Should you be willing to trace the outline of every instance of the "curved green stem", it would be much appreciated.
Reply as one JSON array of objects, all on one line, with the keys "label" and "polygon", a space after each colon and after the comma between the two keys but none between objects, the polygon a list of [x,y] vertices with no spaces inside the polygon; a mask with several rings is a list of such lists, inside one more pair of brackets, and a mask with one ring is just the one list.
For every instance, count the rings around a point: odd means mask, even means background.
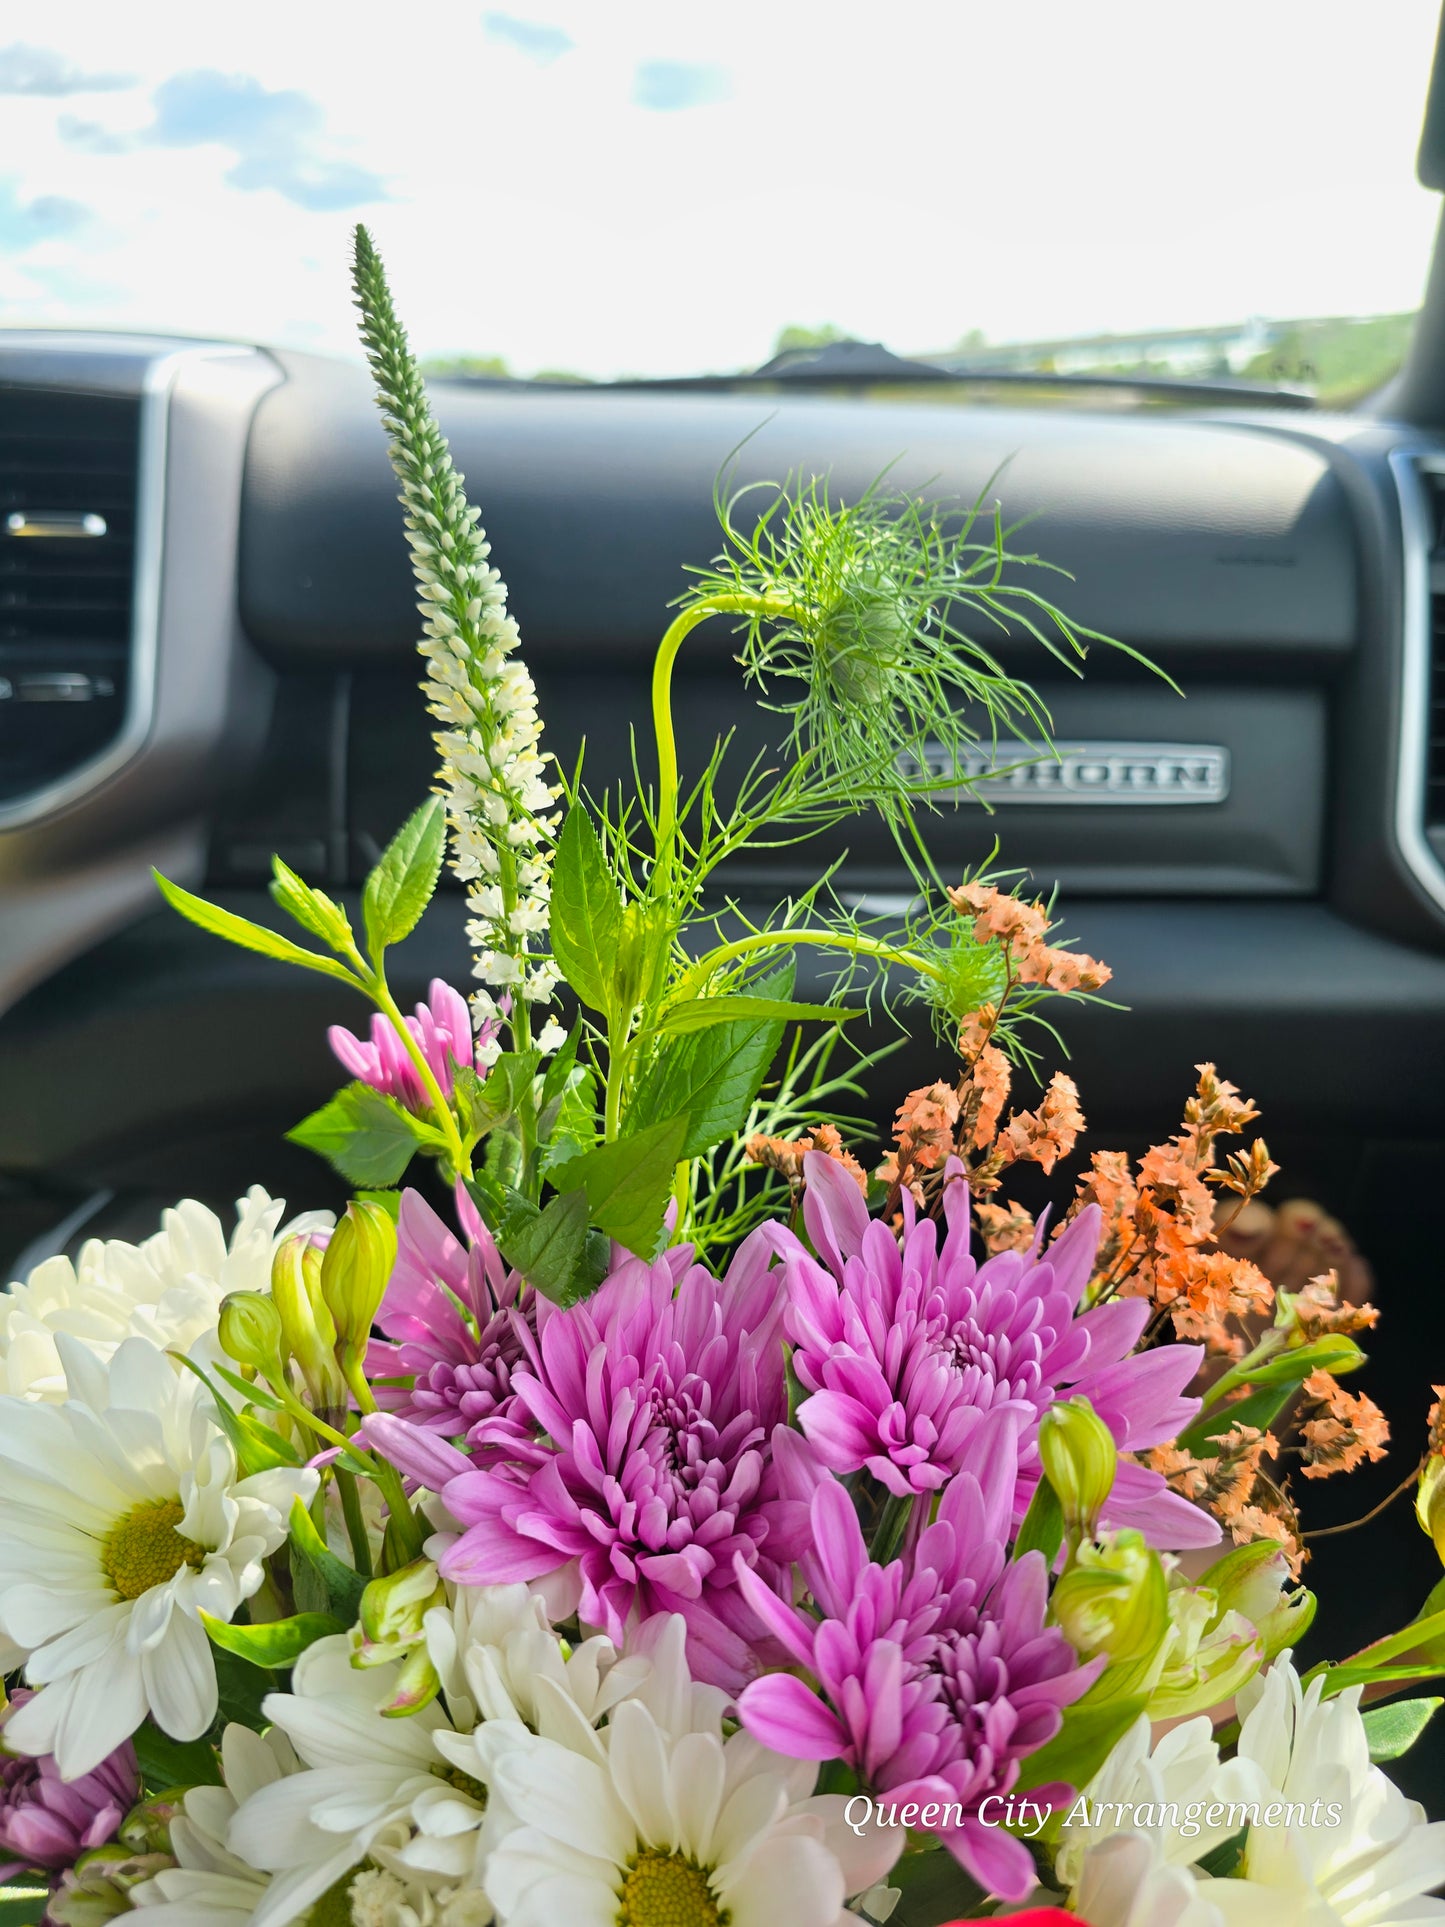
[{"label": "curved green stem", "polygon": [[377,969],[369,974],[368,992],[378,1007],[393,1025],[425,1089],[436,1119],[446,1138],[456,1177],[464,1179],[472,1177],[472,1165],[458,1128],[455,1116],[434,1073],[394,998],[381,971]]},{"label": "curved green stem", "polygon": [[760,950],[804,946],[844,949],[855,956],[869,957],[882,962],[900,964],[916,973],[937,979],[942,975],[937,965],[923,955],[856,933],[821,929],[789,929],[757,932],[714,949],[698,961],[680,979],[675,993],[680,1000],[694,994],[719,967]]},{"label": "curved green stem", "polygon": [[715,614],[742,614],[784,619],[792,610],[786,599],[741,595],[716,595],[682,610],[665,631],[655,656],[651,690],[652,713],[659,771],[658,807],[654,843],[655,851],[654,878],[665,878],[669,871],[678,827],[679,776],[671,696],[673,669],[682,644],[693,629]]}]

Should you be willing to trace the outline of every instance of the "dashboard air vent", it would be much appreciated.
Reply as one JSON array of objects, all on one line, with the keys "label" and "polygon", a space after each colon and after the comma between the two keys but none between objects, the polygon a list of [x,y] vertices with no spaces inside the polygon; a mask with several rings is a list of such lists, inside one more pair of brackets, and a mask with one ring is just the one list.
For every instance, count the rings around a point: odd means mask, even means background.
[{"label": "dashboard air vent", "polygon": [[140,400],[128,397],[7,386],[0,389],[0,809],[50,788],[105,752],[124,728],[130,692]]}]

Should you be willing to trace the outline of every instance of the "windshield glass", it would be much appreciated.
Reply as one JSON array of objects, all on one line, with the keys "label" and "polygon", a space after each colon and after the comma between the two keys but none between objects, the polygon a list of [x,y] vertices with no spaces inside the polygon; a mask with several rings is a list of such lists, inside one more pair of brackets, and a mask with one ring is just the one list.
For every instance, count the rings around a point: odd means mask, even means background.
[{"label": "windshield glass", "polygon": [[1204,10],[1128,0],[1007,7],[901,0],[880,12],[734,0],[725,8],[576,0],[511,0],[505,9],[432,0],[390,29],[290,0],[252,0],[243,13],[168,3],[121,9],[87,1],[27,18],[27,38],[0,51],[0,288],[7,322],[227,335],[354,355],[347,229],[364,217],[389,261],[419,349],[436,371],[604,378],[754,370],[779,348],[847,336],[986,372],[1139,372],[1288,383],[1345,403],[1379,385],[1399,363],[1423,284],[1438,200],[1415,184],[1413,166],[1438,11],[1435,0],[1399,0],[1368,10],[1221,0]]}]

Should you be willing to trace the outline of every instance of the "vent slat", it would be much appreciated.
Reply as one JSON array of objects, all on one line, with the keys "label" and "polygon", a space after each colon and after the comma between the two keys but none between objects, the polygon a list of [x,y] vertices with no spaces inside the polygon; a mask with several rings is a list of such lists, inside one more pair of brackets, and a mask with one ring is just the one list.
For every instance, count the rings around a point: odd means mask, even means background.
[{"label": "vent slat", "polygon": [[[9,694],[0,702],[0,802],[10,801],[58,780],[105,749],[123,725],[129,689],[140,404],[133,398],[6,386],[0,389],[0,678]],[[105,535],[80,538],[6,535],[3,517],[12,510],[87,512],[105,517]],[[25,677],[72,673],[94,679],[94,693],[88,702],[52,703],[16,699]]]}]

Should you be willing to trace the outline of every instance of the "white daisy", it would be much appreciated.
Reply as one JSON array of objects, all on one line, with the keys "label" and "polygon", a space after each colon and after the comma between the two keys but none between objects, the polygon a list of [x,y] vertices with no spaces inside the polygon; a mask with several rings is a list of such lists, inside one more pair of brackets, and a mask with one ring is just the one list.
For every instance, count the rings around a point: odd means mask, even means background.
[{"label": "white daisy", "polygon": [[[1267,1786],[1258,1767],[1243,1758],[1221,1763],[1208,1716],[1195,1717],[1169,1730],[1151,1750],[1151,1721],[1142,1715],[1113,1749],[1103,1767],[1072,1807],[1062,1829],[1054,1868],[1063,1886],[1078,1887],[1089,1859],[1106,1840],[1121,1833],[1146,1836],[1153,1849],[1145,1861],[1116,1850],[1110,1865],[1170,1865],[1184,1870],[1241,1830],[1241,1817],[1228,1818],[1231,1806],[1244,1806],[1263,1797]],[[1214,1824],[1205,1824],[1210,1809],[1219,1808]],[[1173,1822],[1171,1815],[1183,1816],[1188,1830]],[[1080,1911],[1094,1919],[1080,1901]]]},{"label": "white daisy", "polygon": [[1406,1797],[1368,1757],[1368,1740],[1358,1709],[1361,1688],[1352,1688],[1331,1699],[1323,1698],[1323,1678],[1303,1690],[1287,1652],[1239,1694],[1242,1724],[1238,1755],[1258,1768],[1269,1789],[1265,1799],[1296,1809],[1293,1824],[1287,1811],[1278,1824],[1252,1824],[1237,1878],[1204,1882],[1201,1891],[1229,1927],[1394,1927],[1445,1918],[1445,1900],[1424,1897],[1445,1880],[1445,1822],[1428,1823],[1422,1806]]},{"label": "white daisy", "polygon": [[903,1845],[878,1829],[859,1841],[844,1824],[842,1798],[810,1798],[817,1768],[771,1754],[744,1732],[723,1738],[723,1696],[691,1687],[682,1658],[685,1627],[679,1618],[654,1652],[654,1672],[636,1694],[620,1702],[586,1750],[527,1734],[505,1721],[480,1726],[474,1740],[491,1792],[517,1821],[491,1849],[483,1882],[507,1927],[688,1927],[844,1927],[846,1896],[875,1887]]},{"label": "white daisy", "polygon": [[[74,1263],[63,1255],[46,1260],[0,1298],[0,1393],[55,1402],[66,1397],[65,1375],[56,1345],[58,1334],[69,1334],[106,1360],[126,1337],[142,1335],[159,1347],[187,1351],[213,1334],[222,1297],[234,1290],[269,1290],[271,1265],[285,1205],[255,1185],[237,1204],[237,1225],[228,1245],[220,1219],[204,1205],[189,1199],[164,1213],[160,1230],[137,1247],[121,1240],[87,1240]],[[308,1214],[285,1230],[318,1228],[333,1221],[329,1214]]]},{"label": "white daisy", "polygon": [[151,1913],[151,1927],[246,1927],[268,1884],[268,1878],[228,1851],[225,1836],[238,1806],[259,1790],[299,1771],[299,1762],[286,1736],[274,1727],[263,1737],[234,1722],[226,1727],[221,1746],[222,1786],[198,1786],[185,1794],[182,1812],[172,1819],[169,1830],[171,1851],[177,1864],[130,1892],[131,1905]]},{"label": "white daisy", "polygon": [[263,1582],[263,1560],[283,1543],[294,1498],[309,1502],[318,1484],[316,1472],[280,1468],[241,1479],[233,1449],[212,1419],[209,1394],[143,1337],[123,1340],[107,1364],[63,1333],[57,1338],[71,1398],[61,1406],[0,1397],[0,1668],[24,1664],[29,1683],[40,1689],[7,1723],[6,1741],[19,1752],[55,1755],[65,1778],[83,1775],[123,1742],[150,1712],[162,1730],[183,1741],[203,1735],[217,1713],[217,1685],[212,1651],[198,1612],[229,1620]]},{"label": "white daisy", "polygon": [[381,1710],[395,1697],[400,1669],[394,1664],[355,1670],[346,1634],[320,1640],[303,1654],[293,1670],[290,1693],[268,1695],[263,1712],[293,1743],[305,1769],[290,1780],[260,1789],[238,1809],[227,1834],[228,1849],[246,1863],[274,1876],[253,1915],[254,1927],[286,1927],[383,1845],[403,1866],[456,1884],[471,1878],[481,1851],[487,1801],[484,1787],[454,1771],[435,1745],[437,1732],[451,1728],[438,1700],[403,1718],[387,1718]]}]

